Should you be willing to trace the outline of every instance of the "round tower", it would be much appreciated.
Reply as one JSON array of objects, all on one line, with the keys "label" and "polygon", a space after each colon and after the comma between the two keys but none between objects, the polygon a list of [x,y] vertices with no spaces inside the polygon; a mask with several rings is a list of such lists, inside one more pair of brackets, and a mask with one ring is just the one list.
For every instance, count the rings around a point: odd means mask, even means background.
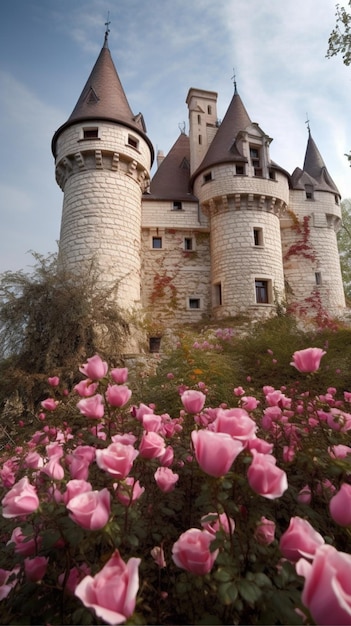
[{"label": "round tower", "polygon": [[59,266],[77,275],[92,270],[100,285],[108,287],[117,284],[117,303],[126,310],[140,305],[141,241],[141,195],[148,187],[153,154],[152,144],[148,138],[142,115],[133,115],[114,65],[108,46],[108,32],[106,32],[103,47],[84,88],[70,117],[55,133],[52,142],[52,149],[55,159],[56,179],[64,194],[59,249]]},{"label": "round tower", "polygon": [[343,313],[345,301],[336,234],[341,226],[340,194],[327,169],[309,130],[309,135],[303,169],[296,168],[291,177],[292,183],[289,209],[282,223],[282,237],[284,268],[287,290],[288,302],[293,311],[319,317],[337,316]]},{"label": "round tower", "polygon": [[218,318],[246,312],[252,315],[265,316],[271,313],[284,298],[284,281],[280,229],[280,216],[287,206],[289,197],[288,174],[270,161],[269,152],[270,138],[249,117],[240,97],[236,90],[224,118],[202,162],[192,176],[194,194],[199,198],[201,208],[210,218],[212,312]]}]

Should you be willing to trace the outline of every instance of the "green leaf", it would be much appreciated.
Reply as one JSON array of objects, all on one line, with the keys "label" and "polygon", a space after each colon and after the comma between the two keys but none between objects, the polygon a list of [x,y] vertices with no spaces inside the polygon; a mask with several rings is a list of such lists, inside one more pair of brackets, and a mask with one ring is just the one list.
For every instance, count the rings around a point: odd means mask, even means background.
[{"label": "green leaf", "polygon": [[213,577],[216,581],[221,582],[227,582],[232,581],[233,577],[232,573],[229,571],[225,569],[221,568],[219,568],[215,573]]},{"label": "green leaf", "polygon": [[218,595],[221,601],[224,605],[228,605],[232,604],[236,601],[238,594],[238,589],[235,582],[225,582],[220,584],[218,588]]},{"label": "green leaf", "polygon": [[261,595],[261,591],[255,583],[242,579],[237,584],[240,595],[250,606],[254,606],[255,603]]}]

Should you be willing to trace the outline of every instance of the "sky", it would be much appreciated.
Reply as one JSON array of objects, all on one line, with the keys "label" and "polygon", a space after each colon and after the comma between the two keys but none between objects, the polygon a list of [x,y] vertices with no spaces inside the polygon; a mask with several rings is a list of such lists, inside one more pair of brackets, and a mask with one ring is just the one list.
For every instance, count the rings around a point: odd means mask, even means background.
[{"label": "sky", "polygon": [[218,118],[223,118],[233,94],[233,75],[235,74],[238,91],[252,121],[257,123],[273,140],[270,149],[271,158],[290,173],[297,167],[302,167],[308,138],[306,120],[325,163],[343,198],[351,198],[351,170],[344,154],[351,150],[351,69],[343,65],[341,57],[326,58],[329,34],[335,25],[335,0],[128,0],[0,0],[0,273],[22,269],[29,273],[35,262],[31,251],[45,256],[56,251],[59,238],[63,194],[55,182],[51,140],[54,133],[70,116],[103,44],[106,20],[110,21],[109,48],[132,110],[143,113],[148,133],[156,152],[161,149],[166,154],[176,140],[184,121],[188,129],[188,115],[185,101],[189,88],[194,87],[218,92]]}]

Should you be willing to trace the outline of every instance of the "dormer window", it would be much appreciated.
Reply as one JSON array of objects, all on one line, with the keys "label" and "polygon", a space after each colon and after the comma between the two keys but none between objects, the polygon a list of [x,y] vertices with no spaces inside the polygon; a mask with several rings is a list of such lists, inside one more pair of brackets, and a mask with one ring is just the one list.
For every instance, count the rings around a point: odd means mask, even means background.
[{"label": "dormer window", "polygon": [[306,200],[314,200],[314,190],[312,185],[307,185],[306,183],[305,188],[305,194]]},{"label": "dormer window", "polygon": [[131,135],[128,135],[128,145],[136,149],[138,149],[139,143],[138,139],[135,137]]},{"label": "dormer window", "polygon": [[98,127],[91,127],[89,128],[84,128],[83,131],[83,139],[89,139],[98,138]]},{"label": "dormer window", "polygon": [[178,211],[182,210],[182,202],[180,201],[174,201],[173,204],[172,210]]},{"label": "dormer window", "polygon": [[235,165],[235,174],[238,175],[243,175],[245,174],[245,170],[244,165]]},{"label": "dormer window", "polygon": [[260,151],[259,147],[256,147],[250,146],[250,158],[252,166],[254,170],[254,175],[257,176],[262,176],[262,171],[260,161]]},{"label": "dormer window", "polygon": [[210,182],[212,179],[212,172],[207,172],[209,173],[204,174],[203,178],[203,182],[204,184]]}]

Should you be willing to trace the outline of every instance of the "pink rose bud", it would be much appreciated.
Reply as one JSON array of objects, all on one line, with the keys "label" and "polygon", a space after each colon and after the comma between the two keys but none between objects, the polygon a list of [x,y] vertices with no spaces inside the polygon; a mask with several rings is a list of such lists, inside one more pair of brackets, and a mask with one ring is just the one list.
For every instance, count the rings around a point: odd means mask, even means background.
[{"label": "pink rose bud", "polygon": [[110,514],[110,493],[106,487],[100,491],[87,491],[76,496],[69,500],[66,506],[70,512],[70,516],[72,520],[84,529],[93,530],[98,530],[104,527],[108,522]]},{"label": "pink rose bud", "polygon": [[263,516],[262,516],[260,520],[257,524],[254,536],[257,542],[262,545],[270,545],[274,541],[275,537],[275,528],[276,526],[274,522],[270,520]]},{"label": "pink rose bud", "polygon": [[193,414],[200,412],[203,408],[206,400],[206,396],[201,391],[193,390],[185,390],[181,395],[181,400],[184,407],[187,412]]},{"label": "pink rose bud", "polygon": [[59,377],[57,376],[52,376],[54,377],[49,377],[48,380],[49,385],[53,387],[57,387],[59,385],[60,381]]},{"label": "pink rose bud", "polygon": [[351,591],[350,586],[351,554],[337,551],[332,545],[321,545],[316,549],[312,563],[302,558],[296,564],[296,573],[305,578],[305,582],[301,598],[303,603],[308,609],[315,623],[321,626],[328,626],[332,624],[347,625],[351,623]]},{"label": "pink rose bud", "polygon": [[163,548],[160,546],[155,546],[151,551],[151,555],[157,565],[161,568],[167,567],[166,566],[166,562],[165,560]]},{"label": "pink rose bud", "polygon": [[243,449],[243,445],[241,441],[232,438],[229,434],[214,432],[206,430],[200,430],[191,432],[191,437],[197,461],[203,471],[212,476],[217,477],[224,476],[230,469],[234,461],[238,455]]},{"label": "pink rose bud", "polygon": [[246,411],[242,408],[234,408],[225,410],[221,409],[218,412],[217,417],[213,423],[213,428],[215,432],[227,433],[234,438],[243,441],[248,441],[256,436],[257,426],[255,421],[251,419]]},{"label": "pink rose bud", "polygon": [[139,577],[138,570],[140,562],[140,558],[130,558],[126,564],[121,558],[117,549],[112,556],[102,569],[94,577],[86,576],[78,585],[75,590],[75,594],[87,608],[93,608],[97,616],[108,624],[121,624],[131,617],[135,609],[136,597],[139,586]]},{"label": "pink rose bud", "polygon": [[203,575],[210,572],[218,555],[219,550],[210,551],[210,544],[215,539],[214,535],[205,530],[201,530],[196,528],[191,528],[182,534],[172,547],[172,557],[174,562],[178,567],[197,575]]},{"label": "pink rose bud", "polygon": [[170,468],[166,467],[159,467],[154,474],[155,480],[160,490],[166,493],[173,491],[175,487],[175,485],[179,478],[179,475],[173,472]]},{"label": "pink rose bud", "polygon": [[305,504],[310,504],[312,496],[311,490],[309,486],[305,485],[300,491],[297,497],[297,501],[300,503]]},{"label": "pink rose bud", "polygon": [[219,514],[217,513],[209,513],[201,518],[201,524],[202,528],[215,536],[218,531],[222,531],[230,536],[234,532],[235,528],[235,521],[224,513]]},{"label": "pink rose bud", "polygon": [[247,473],[247,476],[250,487],[257,493],[262,496],[269,499],[275,499],[282,496],[288,487],[287,477],[285,472],[276,466],[276,460],[274,456],[269,454],[263,454],[258,452],[253,448],[251,452],[253,459]]},{"label": "pink rose bud", "polygon": [[111,376],[115,383],[119,384],[117,385],[122,385],[127,382],[128,376],[128,368],[115,368],[110,371]]},{"label": "pink rose bud", "polygon": [[52,398],[49,398],[41,402],[41,406],[46,410],[50,411],[54,411],[59,403],[60,402],[56,401]]},{"label": "pink rose bud", "polygon": [[93,419],[101,419],[104,414],[104,407],[103,398],[100,394],[96,394],[96,395],[82,399],[77,403],[77,407],[82,414],[87,417]]},{"label": "pink rose bud", "polygon": [[124,406],[129,400],[132,394],[131,390],[127,386],[119,385],[108,385],[106,393],[106,397],[108,402],[111,406],[120,408]]},{"label": "pink rose bud", "polygon": [[308,348],[298,351],[294,352],[293,356],[293,360],[290,364],[302,373],[311,373],[319,370],[321,358],[327,353],[325,351],[319,348]]},{"label": "pink rose bud", "polygon": [[119,501],[125,506],[129,506],[139,499],[144,492],[145,488],[141,486],[139,481],[132,477],[127,477],[124,481],[120,481],[117,486],[116,495]]},{"label": "pink rose bud", "polygon": [[166,447],[165,440],[160,435],[152,431],[143,434],[139,448],[140,455],[144,458],[149,459],[161,457],[163,456]]},{"label": "pink rose bud", "polygon": [[74,386],[74,389],[79,396],[84,397],[88,397],[94,395],[99,385],[99,383],[97,382],[93,383],[88,379],[86,380],[80,381],[79,383]]},{"label": "pink rose bud", "polygon": [[313,559],[315,553],[317,548],[324,544],[324,539],[311,525],[308,521],[299,517],[291,517],[288,529],[281,536],[279,545],[282,555],[291,562],[296,562],[302,557]]},{"label": "pink rose bud", "polygon": [[86,363],[79,368],[79,371],[93,381],[99,380],[105,377],[107,373],[108,369],[108,364],[102,360],[99,355],[95,355],[94,357],[88,358]]},{"label": "pink rose bud", "polygon": [[44,576],[47,568],[49,557],[37,556],[33,558],[26,558],[24,561],[24,567],[26,579],[31,582],[37,582],[41,580]]},{"label": "pink rose bud", "polygon": [[4,518],[11,518],[30,514],[37,510],[39,506],[39,499],[35,487],[30,484],[27,477],[23,477],[20,481],[19,480],[5,496],[2,501],[2,505],[3,509],[2,514]]},{"label": "pink rose bud", "polygon": [[129,473],[133,465],[135,459],[139,453],[133,446],[120,443],[111,443],[106,449],[96,449],[96,462],[99,467],[113,477],[117,479],[124,479]]},{"label": "pink rose bud", "polygon": [[343,483],[340,488],[338,492],[332,497],[329,503],[329,507],[330,513],[334,521],[338,524],[342,526],[351,526],[351,484]]},{"label": "pink rose bud", "polygon": [[24,536],[20,527],[16,527],[13,531],[10,539],[6,545],[14,544],[15,553],[25,557],[31,556],[36,553],[37,547],[41,544],[40,538],[35,539],[25,535]]}]

